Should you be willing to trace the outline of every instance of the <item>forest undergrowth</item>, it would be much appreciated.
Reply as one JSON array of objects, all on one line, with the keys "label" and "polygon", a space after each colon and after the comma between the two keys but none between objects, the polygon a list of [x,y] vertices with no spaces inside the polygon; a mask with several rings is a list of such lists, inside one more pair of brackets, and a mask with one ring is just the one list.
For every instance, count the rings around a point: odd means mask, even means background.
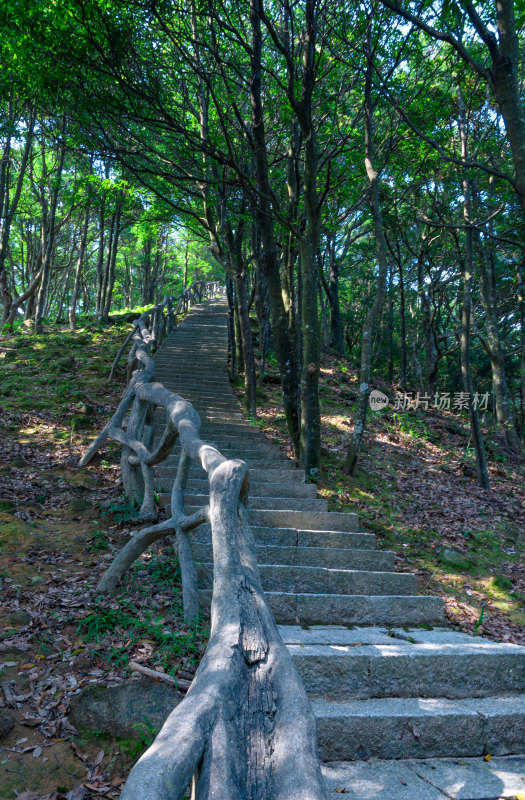
[{"label": "forest undergrowth", "polygon": [[130,324],[118,323],[108,327],[87,326],[74,333],[51,325],[41,337],[22,327],[0,346],[0,687],[0,713],[14,718],[14,728],[0,741],[0,798],[89,800],[96,797],[118,797],[129,768],[155,735],[147,716],[126,736],[114,737],[104,730],[75,728],[70,715],[71,702],[89,684],[117,687],[130,680],[129,661],[190,681],[206,644],[207,631],[203,624],[188,628],[183,622],[179,567],[171,545],[153,547],[133,568],[115,597],[97,597],[96,583],[103,570],[126,541],[137,511],[124,499],[120,480],[119,447],[110,441],[87,469],[77,470],[78,459],[119,403],[125,382],[123,367],[114,386],[106,385],[111,364]]},{"label": "forest undergrowth", "polygon": [[[378,547],[396,552],[396,570],[416,573],[420,593],[443,596],[448,621],[456,628],[495,640],[525,645],[525,463],[505,446],[503,437],[484,426],[484,430],[492,491],[484,491],[476,481],[475,457],[469,436],[468,416],[453,411],[419,408],[396,408],[396,395],[416,396],[419,386],[412,392],[377,380],[372,386],[386,394],[390,402],[378,412],[370,411],[359,465],[353,477],[343,475],[343,463],[353,425],[353,413],[358,386],[358,372],[348,367],[348,360],[324,352],[320,380],[323,464],[318,482],[318,495],[328,500],[330,510],[357,512],[363,529],[376,534]],[[271,361],[258,392],[258,422],[265,434],[290,452],[281,404],[278,374]]]}]

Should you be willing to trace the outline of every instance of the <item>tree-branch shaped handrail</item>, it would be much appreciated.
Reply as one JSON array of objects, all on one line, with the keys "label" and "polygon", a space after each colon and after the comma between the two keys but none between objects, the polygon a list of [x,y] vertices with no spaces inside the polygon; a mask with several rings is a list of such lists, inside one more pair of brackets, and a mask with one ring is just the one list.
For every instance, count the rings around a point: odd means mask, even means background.
[{"label": "tree-branch shaped handrail", "polygon": [[[112,591],[126,570],[151,543],[167,535],[176,534],[183,586],[184,613],[186,617],[198,612],[198,585],[188,532],[205,521],[210,523],[214,566],[210,642],[186,697],[171,713],[154,742],[134,766],[123,789],[121,800],[183,800],[190,785],[194,800],[327,800],[319,763],[315,720],[302,684],[289,653],[280,636],[262,589],[246,508],[249,483],[248,466],[241,460],[225,458],[216,447],[199,438],[200,418],[192,405],[154,380],[155,366],[151,353],[155,326],[146,327],[144,319],[133,330],[134,356],[140,368],[135,371],[117,411],[79,463],[85,466],[108,436],[122,443],[122,476],[127,493],[140,492],[137,470],[141,470],[143,496],[141,518],[155,520],[152,466],[168,457],[178,436],[181,443],[181,455],[171,495],[171,517],[139,530],[119,553],[98,584],[98,591]],[[184,496],[190,460],[198,461],[209,476],[209,505],[188,516],[184,512]],[[150,451],[152,409],[158,406],[166,409],[165,427],[157,447]],[[124,431],[123,420],[129,411],[128,423]]]}]

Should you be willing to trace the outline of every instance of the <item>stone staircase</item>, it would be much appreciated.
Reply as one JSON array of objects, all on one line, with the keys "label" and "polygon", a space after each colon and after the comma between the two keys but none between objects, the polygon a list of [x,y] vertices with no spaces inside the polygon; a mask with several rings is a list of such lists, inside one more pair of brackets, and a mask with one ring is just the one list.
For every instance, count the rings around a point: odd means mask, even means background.
[{"label": "stone staircase", "polygon": [[[202,418],[201,438],[214,443],[227,456],[245,459],[250,469],[249,513],[265,594],[311,699],[318,722],[319,749],[325,776],[334,798],[342,794],[361,800],[440,800],[448,799],[474,800],[525,795],[525,758],[515,755],[525,752],[525,648],[491,642],[446,629],[441,598],[417,595],[414,575],[394,572],[394,553],[376,550],[375,536],[360,530],[357,514],[328,512],[326,501],[316,497],[316,486],[304,483],[304,473],[253,425],[244,419],[229,384],[226,364],[227,348],[226,303],[219,300],[196,306],[166,341],[156,357],[157,380],[193,404]],[[202,525],[193,535],[194,555],[198,566],[203,607],[210,603],[213,571],[210,528]],[[191,465],[185,501],[188,514],[208,502],[206,475],[198,465]],[[162,502],[167,503],[179,456],[177,449],[156,471]],[[158,412],[159,430],[163,412]]]}]

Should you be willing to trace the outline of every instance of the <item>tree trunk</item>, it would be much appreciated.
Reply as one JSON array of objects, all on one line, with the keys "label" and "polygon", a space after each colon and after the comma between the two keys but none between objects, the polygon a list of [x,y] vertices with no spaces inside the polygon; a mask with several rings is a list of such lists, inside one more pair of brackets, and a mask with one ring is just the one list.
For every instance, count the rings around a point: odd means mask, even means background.
[{"label": "tree trunk", "polygon": [[[485,311],[486,348],[491,364],[493,388],[498,429],[504,436],[508,447],[517,453],[521,453],[521,443],[516,428],[511,408],[506,371],[505,358],[499,330],[497,310],[498,301],[496,290],[492,244],[483,242],[478,231],[476,231],[475,240],[479,257],[480,279],[480,291],[483,307]],[[477,199],[477,192],[473,186],[474,199]]]},{"label": "tree trunk", "polygon": [[[473,231],[471,217],[471,185],[464,168],[462,178],[464,219],[466,228],[465,235],[465,254],[463,264],[463,298],[460,339],[461,359],[461,369],[464,393],[468,396],[471,434],[475,450],[479,484],[485,489],[490,489],[485,450],[478,411],[474,401],[474,391],[470,367],[470,338],[472,303],[473,240]],[[468,157],[467,132],[462,94],[458,88],[458,101],[460,113],[459,125],[461,145],[461,158],[466,162]]]},{"label": "tree trunk", "polygon": [[112,297],[115,280],[115,270],[120,230],[120,224],[122,205],[122,201],[117,201],[117,204],[114,217],[113,234],[111,246],[111,256],[108,267],[108,276],[103,314],[104,321],[108,321],[111,308]]},{"label": "tree trunk", "polygon": [[[11,135],[7,136],[5,148],[0,159],[0,218],[1,222],[0,231],[0,288],[3,306],[2,323],[6,322],[10,314],[13,295],[9,292],[5,267],[11,228],[12,223],[18,207],[23,186],[23,182],[29,161],[33,142],[35,118],[32,110],[29,116],[25,138],[24,148],[18,169],[18,173],[12,197],[10,190],[11,148]],[[14,123],[14,118],[8,122]],[[12,115],[12,106],[10,110]]]},{"label": "tree trunk", "polygon": [[43,328],[42,324],[42,320],[47,301],[50,273],[54,250],[57,227],[55,222],[62,174],[65,156],[65,137],[66,123],[64,118],[62,129],[62,140],[60,144],[58,163],[53,180],[53,189],[51,190],[47,223],[46,246],[43,254],[42,269],[42,275],[37,299],[35,317],[35,333],[42,333]]},{"label": "tree trunk", "polygon": [[520,392],[521,424],[521,438],[525,447],[525,271],[523,262],[518,264],[518,289],[519,307],[520,329],[520,344],[521,348],[520,369]]},{"label": "tree trunk", "polygon": [[96,270],[97,274],[96,315],[98,321],[100,320],[102,313],[103,292],[104,274],[104,249],[105,227],[105,197],[102,197],[99,215],[99,232],[98,243],[97,266]]},{"label": "tree trunk", "polygon": [[344,461],[343,470],[345,474],[354,474],[361,447],[367,417],[371,363],[372,337],[376,323],[380,316],[385,297],[388,268],[386,249],[386,240],[383,227],[383,222],[379,199],[379,176],[373,164],[373,119],[374,107],[372,100],[373,57],[371,51],[371,20],[369,20],[367,36],[367,67],[365,85],[365,165],[369,182],[370,203],[374,230],[378,268],[376,295],[363,324],[362,336],[359,389],[352,439]]},{"label": "tree trunk", "polygon": [[329,278],[329,291],[327,294],[330,305],[330,332],[331,346],[338,355],[343,355],[343,330],[340,307],[339,290],[339,266],[335,250],[335,237],[332,233],[328,238],[327,244],[329,256],[329,265],[330,269]]},{"label": "tree trunk", "polygon": [[69,327],[71,331],[76,331],[76,320],[77,306],[82,278],[82,268],[84,256],[86,248],[89,223],[89,206],[86,206],[81,233],[80,243],[76,267],[74,284],[71,299],[69,315]]},{"label": "tree trunk", "polygon": [[235,332],[235,306],[233,282],[230,277],[226,277],[226,292],[228,304],[228,343],[230,359],[230,381],[236,381],[238,376],[237,363],[236,341]]},{"label": "tree trunk", "polygon": [[257,413],[256,384],[256,376],[253,341],[250,324],[248,306],[248,300],[246,282],[246,273],[243,262],[241,268],[236,274],[235,278],[237,289],[237,293],[244,359],[244,383],[245,387],[244,404],[247,412],[255,419]]},{"label": "tree trunk", "polygon": [[235,334],[236,356],[237,367],[238,371],[243,370],[244,372],[244,359],[243,342],[241,326],[238,289],[235,281],[234,304],[234,322]]},{"label": "tree trunk", "polygon": [[259,195],[256,210],[257,220],[261,238],[262,251],[260,265],[267,282],[271,313],[273,339],[279,366],[283,397],[283,406],[294,454],[298,458],[300,449],[298,407],[298,388],[295,344],[289,326],[289,318],[283,303],[276,244],[274,234],[272,209],[270,199],[272,194],[270,185],[263,111],[261,93],[261,81],[262,67],[261,63],[262,43],[261,20],[261,0],[250,0],[250,19],[252,36],[250,96],[252,111],[252,130],[257,186]]}]

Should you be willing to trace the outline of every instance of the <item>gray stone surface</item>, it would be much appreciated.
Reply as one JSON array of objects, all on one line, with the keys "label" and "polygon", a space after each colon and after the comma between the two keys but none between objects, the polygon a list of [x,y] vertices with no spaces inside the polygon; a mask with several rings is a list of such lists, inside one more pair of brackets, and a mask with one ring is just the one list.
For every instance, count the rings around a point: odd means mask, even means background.
[{"label": "gray stone surface", "polygon": [[277,622],[292,624],[302,623],[315,624],[329,624],[336,619],[344,624],[367,625],[377,624],[410,625],[431,621],[438,623],[443,621],[443,604],[441,598],[426,596],[359,596],[336,594],[280,593],[276,592],[267,592],[268,601]]},{"label": "gray stone surface", "polygon": [[356,514],[340,512],[289,511],[253,510],[249,512],[250,522],[256,525],[267,525],[283,527],[294,527],[308,530],[354,532],[358,530],[358,518]]},{"label": "gray stone surface", "polygon": [[[321,566],[319,567],[373,571],[394,571],[394,554],[387,551],[380,551],[353,549],[291,546],[265,545],[259,542],[256,546],[257,558],[259,565],[265,564],[280,565]],[[212,562],[211,540],[209,544],[196,543],[193,547],[194,555],[196,562]]]},{"label": "gray stone surface", "polygon": [[140,738],[140,731],[143,723],[158,731],[171,711],[182,699],[181,695],[171,686],[146,680],[131,679],[124,683],[113,687],[96,684],[87,687],[73,697],[71,704],[71,720],[78,730],[101,731],[115,736],[127,738]]},{"label": "gray stone surface", "polygon": [[[393,627],[389,632],[391,636],[400,640],[405,641],[413,640],[418,643],[441,644],[457,644],[461,643],[470,644],[476,643],[479,647],[488,646],[492,647],[495,643],[480,636],[474,636],[449,629],[441,627],[436,627],[430,630],[420,628],[406,629]],[[515,649],[519,646],[509,643],[497,643],[499,648]],[[521,649],[525,652],[525,648]]]},{"label": "gray stone surface", "polygon": [[[409,595],[415,593],[416,585],[414,575],[390,572],[374,572],[362,570],[340,570],[310,566],[262,564],[259,565],[263,588],[267,591],[278,591],[294,593],[301,592],[318,592],[322,594],[362,595],[366,594],[381,595]],[[212,586],[213,577],[213,563],[198,565],[200,584],[203,588]]]},{"label": "gray stone surface", "polygon": [[325,760],[366,760],[372,757],[391,759],[451,756],[476,756],[484,753],[483,721],[480,715],[463,703],[443,699],[425,698],[389,698],[380,700],[351,701],[338,703],[314,699],[312,706],[317,719],[320,755]]},{"label": "gray stone surface", "polygon": [[453,797],[457,800],[495,800],[495,798],[512,798],[525,792],[525,756],[508,756],[490,759],[489,763],[482,758],[452,759],[415,761],[408,764],[410,770],[429,784],[439,789],[448,797]]},{"label": "gray stone surface", "polygon": [[514,798],[525,793],[525,756],[520,756],[495,757],[488,762],[481,758],[408,759],[401,761],[335,762],[323,765],[323,774],[328,785],[331,800],[347,795],[351,800],[451,800],[498,800],[502,798]]},{"label": "gray stone surface", "polygon": [[501,698],[485,698],[462,701],[463,704],[476,709],[477,713],[483,718],[485,750],[486,753],[497,755],[525,753],[525,698],[523,694],[514,696]]},{"label": "gray stone surface", "polygon": [[337,798],[349,798],[349,800],[448,800],[442,792],[426,783],[424,779],[420,778],[403,762],[383,762],[370,761],[349,763],[343,762],[322,765],[322,771],[328,786],[330,800]]},{"label": "gray stone surface", "polygon": [[335,698],[354,697],[434,697],[457,698],[481,697],[525,690],[525,655],[522,648],[516,648],[514,652],[492,643],[492,647],[478,647],[475,639],[473,644],[453,644],[443,645],[402,643],[391,639],[387,643],[359,646],[358,642],[350,644],[290,644],[289,648],[307,689],[313,695]]},{"label": "gray stone surface", "polygon": [[323,645],[348,645],[381,644],[389,645],[393,640],[379,627],[362,627],[348,628],[337,625],[302,626],[286,625],[278,625],[279,631],[284,642],[288,644]]}]

